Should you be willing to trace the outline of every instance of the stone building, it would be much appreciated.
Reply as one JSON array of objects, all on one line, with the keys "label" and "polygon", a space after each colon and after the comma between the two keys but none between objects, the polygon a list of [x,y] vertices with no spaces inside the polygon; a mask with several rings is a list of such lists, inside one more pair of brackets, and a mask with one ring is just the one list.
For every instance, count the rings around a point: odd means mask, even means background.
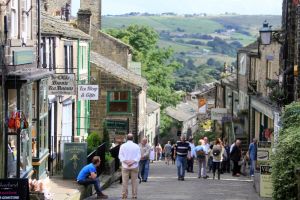
[{"label": "stone building", "polygon": [[78,141],[77,137],[81,138],[88,135],[89,127],[89,122],[90,102],[87,100],[81,100],[77,97],[76,92],[77,85],[89,84],[90,80],[89,55],[89,50],[91,37],[80,30],[75,28],[68,22],[62,20],[58,17],[52,16],[46,12],[42,12],[41,19],[42,28],[41,32],[42,36],[41,61],[43,67],[52,71],[57,75],[67,75],[72,77],[75,89],[71,92],[64,90],[56,94],[49,95],[49,137],[50,139],[48,144],[50,153],[50,156],[48,170],[53,172],[55,168],[55,158],[60,157],[63,161],[63,146],[65,142]]},{"label": "stone building", "polygon": [[91,52],[91,79],[93,80],[93,84],[98,84],[100,90],[99,101],[91,101],[90,124],[90,131],[92,132],[103,133],[103,128],[104,122],[110,134],[110,138],[113,139],[119,135],[125,136],[126,133],[131,132],[139,139],[144,136],[145,132],[146,114],[146,97],[147,81],[140,76],[135,74],[113,61],[95,52]]},{"label": "stone building", "polygon": [[147,105],[146,114],[147,112],[146,124],[145,137],[147,138],[150,145],[156,145],[158,142],[159,133],[160,123],[160,107],[161,105],[152,100],[148,98],[147,99]]},{"label": "stone building", "polygon": [[[1,137],[0,142],[1,151],[0,160],[0,178],[21,178],[34,177],[39,178],[46,175],[46,166],[49,153],[47,148],[48,140],[46,133],[48,130],[48,79],[52,72],[47,69],[42,68],[41,61],[41,55],[39,49],[41,46],[41,41],[38,33],[41,27],[39,22],[40,14],[40,6],[36,4],[36,1],[27,1],[21,4],[19,0],[10,0],[4,7],[2,3],[0,16],[2,20],[0,21],[1,31],[1,37],[0,60],[2,66],[1,71],[1,96],[0,100],[3,107],[0,108],[2,114],[1,119],[2,128],[0,133]],[[31,150],[36,148],[36,153]],[[21,123],[13,123],[15,120]],[[38,169],[38,172],[33,169]]]}]

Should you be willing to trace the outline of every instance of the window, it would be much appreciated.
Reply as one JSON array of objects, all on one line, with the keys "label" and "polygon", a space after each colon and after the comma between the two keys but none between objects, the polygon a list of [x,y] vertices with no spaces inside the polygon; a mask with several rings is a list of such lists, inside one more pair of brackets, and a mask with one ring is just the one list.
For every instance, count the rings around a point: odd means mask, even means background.
[{"label": "window", "polygon": [[27,39],[31,39],[31,32],[32,34],[31,27],[32,22],[31,19],[31,15],[32,17],[31,11],[32,9],[31,0],[23,0],[24,2],[24,7],[22,13],[22,32],[21,34],[22,42],[26,44]]},{"label": "window", "polygon": [[16,39],[18,38],[19,28],[18,12],[19,8],[18,0],[11,0],[11,38]]},{"label": "window", "polygon": [[38,139],[39,145],[38,150],[39,148],[39,157],[42,157],[45,152],[47,151],[48,147],[48,105],[47,86],[47,79],[43,80],[41,80],[39,86],[39,131]]},{"label": "window", "polygon": [[64,48],[65,62],[65,73],[73,73],[73,45],[72,47],[71,43],[69,44],[65,44]]},{"label": "window", "polygon": [[42,66],[43,68],[47,68],[51,70],[55,69],[55,41],[54,43],[55,38],[51,38],[43,37],[42,40],[41,56],[41,60]]},{"label": "window", "polygon": [[127,113],[131,112],[131,92],[127,91],[115,91],[113,92],[108,92],[108,104],[107,111],[110,113]]},{"label": "window", "polygon": [[246,60],[247,58],[245,54],[241,54],[240,56],[239,63],[239,74],[241,75],[245,75],[246,73]]}]

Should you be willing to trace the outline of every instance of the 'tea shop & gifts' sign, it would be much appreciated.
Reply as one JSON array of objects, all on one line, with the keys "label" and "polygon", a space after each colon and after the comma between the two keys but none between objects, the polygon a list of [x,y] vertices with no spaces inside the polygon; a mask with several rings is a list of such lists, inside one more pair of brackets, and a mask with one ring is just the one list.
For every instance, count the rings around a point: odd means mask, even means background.
[{"label": "'tea shop & gifts' sign", "polygon": [[99,94],[99,86],[97,85],[78,85],[78,99],[81,100],[98,100]]},{"label": "'tea shop & gifts' sign", "polygon": [[53,74],[49,80],[48,89],[48,94],[51,95],[76,95],[76,89],[75,74]]}]

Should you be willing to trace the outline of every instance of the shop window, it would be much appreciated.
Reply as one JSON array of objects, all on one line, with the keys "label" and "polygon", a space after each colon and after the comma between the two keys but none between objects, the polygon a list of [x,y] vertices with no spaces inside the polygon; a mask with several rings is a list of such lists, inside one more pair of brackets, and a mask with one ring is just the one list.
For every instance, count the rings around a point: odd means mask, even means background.
[{"label": "shop window", "polygon": [[131,111],[131,104],[130,106],[131,100],[131,92],[127,91],[110,91],[112,92],[108,92],[108,99],[107,106],[108,104],[107,111],[110,113],[130,113]]},{"label": "shop window", "polygon": [[39,86],[39,133],[38,137],[39,141],[39,157],[43,156],[43,155],[48,149],[48,106],[47,87],[47,79],[45,80],[41,80]]}]

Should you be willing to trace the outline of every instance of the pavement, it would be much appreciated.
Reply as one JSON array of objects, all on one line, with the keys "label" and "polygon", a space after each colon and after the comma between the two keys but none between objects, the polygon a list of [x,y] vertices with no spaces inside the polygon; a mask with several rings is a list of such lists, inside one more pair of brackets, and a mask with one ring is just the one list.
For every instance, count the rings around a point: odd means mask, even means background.
[{"label": "pavement", "polygon": [[[185,181],[178,181],[176,175],[177,173],[175,165],[167,165],[161,161],[150,164],[150,174],[147,183],[141,183],[138,187],[138,199],[145,200],[153,200],[157,199],[162,200],[224,200],[262,200],[253,188],[253,180],[249,177],[232,177],[231,174],[221,174],[221,180],[212,180],[212,174],[207,174],[211,177],[207,179],[197,179],[197,173],[186,173]],[[121,186],[117,181],[103,192],[109,196],[109,200],[118,200],[121,196]],[[129,186],[129,198],[131,198],[131,189]],[[95,196],[88,198],[88,200],[95,199]],[[197,169],[196,164],[194,170]]]}]

